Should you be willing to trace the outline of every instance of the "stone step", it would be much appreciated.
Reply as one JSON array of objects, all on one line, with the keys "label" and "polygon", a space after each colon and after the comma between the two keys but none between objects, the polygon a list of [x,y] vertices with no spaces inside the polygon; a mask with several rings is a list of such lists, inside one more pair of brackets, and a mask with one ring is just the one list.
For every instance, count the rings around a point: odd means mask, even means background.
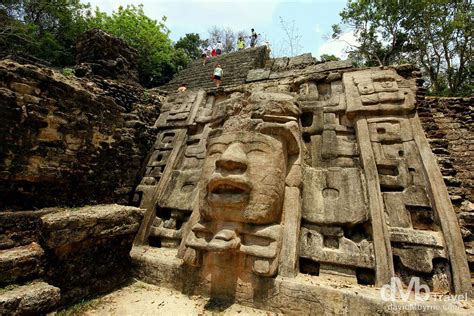
[{"label": "stone step", "polygon": [[32,283],[10,289],[0,293],[0,316],[7,315],[41,315],[53,311],[59,305],[60,299],[60,289],[42,281],[37,281]]},{"label": "stone step", "polygon": [[35,242],[33,242],[27,245],[20,246],[8,249],[0,250],[0,284],[4,284],[27,280],[35,278],[43,273],[43,260],[44,252],[41,246]]},{"label": "stone step", "polygon": [[209,58],[207,65],[202,65],[202,60],[197,60],[191,63],[187,68],[182,70],[168,83],[160,87],[161,90],[168,91],[174,91],[181,83],[187,83],[190,89],[211,88],[214,84],[209,80],[215,64],[220,63],[224,70],[224,80],[223,85],[230,84],[244,84],[248,71],[256,67],[262,67],[265,61],[262,58],[262,54],[265,54],[263,48],[248,49],[248,50],[226,54],[215,58]]},{"label": "stone step", "polygon": [[37,235],[39,218],[53,211],[50,209],[43,209],[45,210],[26,211],[4,212],[0,212],[0,250],[29,244],[39,239]]}]

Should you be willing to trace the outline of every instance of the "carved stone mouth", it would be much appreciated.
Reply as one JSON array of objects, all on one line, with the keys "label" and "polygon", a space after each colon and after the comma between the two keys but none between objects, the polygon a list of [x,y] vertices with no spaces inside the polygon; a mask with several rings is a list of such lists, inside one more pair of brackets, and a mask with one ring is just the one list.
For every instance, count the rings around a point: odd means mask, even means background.
[{"label": "carved stone mouth", "polygon": [[211,179],[208,185],[208,200],[211,205],[236,205],[243,204],[247,203],[249,196],[250,190],[250,186],[244,181],[240,179],[222,178],[215,179]]}]

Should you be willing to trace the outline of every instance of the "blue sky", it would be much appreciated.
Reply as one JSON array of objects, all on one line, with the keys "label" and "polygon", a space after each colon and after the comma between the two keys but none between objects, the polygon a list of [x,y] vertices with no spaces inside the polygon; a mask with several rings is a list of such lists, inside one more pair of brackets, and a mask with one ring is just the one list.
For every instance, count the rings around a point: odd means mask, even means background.
[{"label": "blue sky", "polygon": [[[345,44],[329,40],[327,36],[331,31],[331,25],[340,22],[339,12],[344,8],[347,0],[295,0],[291,1],[273,0],[259,0],[255,1],[239,0],[119,0],[80,0],[84,2],[89,2],[93,7],[97,6],[103,11],[110,13],[121,5],[134,4],[143,4],[146,15],[157,20],[164,16],[168,17],[166,24],[171,31],[170,38],[175,41],[187,33],[199,33],[203,38],[207,38],[209,28],[215,25],[221,27],[229,27],[235,31],[244,30],[249,31],[252,27],[264,38],[270,41],[275,53],[284,52],[283,41],[284,34],[280,22],[280,17],[290,24],[295,20],[295,26],[301,36],[301,42],[302,48],[299,53],[311,52],[313,56],[318,57],[323,53],[335,54],[340,57],[345,57],[344,50]],[[353,42],[353,36],[349,32],[343,36],[348,42]]]}]

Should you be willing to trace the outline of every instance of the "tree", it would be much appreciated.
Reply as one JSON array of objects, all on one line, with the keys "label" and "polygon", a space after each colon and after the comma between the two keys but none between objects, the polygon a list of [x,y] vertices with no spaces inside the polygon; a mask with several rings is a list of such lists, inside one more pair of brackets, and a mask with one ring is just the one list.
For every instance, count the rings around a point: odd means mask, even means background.
[{"label": "tree", "polygon": [[236,46],[237,40],[240,36],[246,37],[246,32],[244,31],[235,32],[230,28],[224,28],[213,26],[208,31],[209,36],[208,41],[208,45],[212,45],[210,46],[214,48],[218,41],[221,41],[224,47],[224,53],[228,53],[236,50]]},{"label": "tree", "polygon": [[321,56],[320,54],[320,59],[322,62],[333,61],[338,61],[341,59],[336,56],[332,54],[331,55],[327,54],[322,54]]},{"label": "tree", "polygon": [[[472,93],[472,51],[473,7],[472,0],[420,0],[416,1],[402,0],[357,0],[349,1],[346,7],[340,14],[343,23],[353,31],[359,44],[350,46],[350,55],[368,66],[378,65],[383,66],[395,63],[412,62],[421,67],[433,93],[446,93],[451,94]],[[339,25],[333,25],[333,38],[339,38],[344,31]]]},{"label": "tree", "polygon": [[175,45],[174,44],[175,49],[183,49],[186,54],[192,59],[196,59],[200,57],[201,55],[201,50],[205,45],[205,41],[201,40],[199,34],[195,33],[188,33],[183,37],[182,37],[177,41]]},{"label": "tree", "polygon": [[90,15],[89,4],[83,4],[78,0],[4,0],[0,7],[0,48],[5,51],[16,53],[25,53],[45,60],[55,65],[61,66],[73,64],[75,57],[75,41],[78,35],[87,30],[87,16]]},{"label": "tree", "polygon": [[457,0],[453,1],[443,0],[430,1],[423,0],[414,2],[409,9],[403,10],[407,16],[403,23],[408,35],[410,42],[414,49],[408,53],[408,57],[418,63],[422,68],[432,84],[434,92],[441,94],[473,94],[473,70],[474,66],[473,53],[473,34],[474,22],[473,18],[474,6],[471,0]]},{"label": "tree", "polygon": [[298,29],[295,24],[295,19],[290,22],[286,21],[280,16],[280,23],[281,27],[284,32],[285,36],[283,39],[283,51],[286,50],[287,54],[286,55],[290,57],[296,55],[300,52],[302,48],[301,41],[302,37],[299,33]]},{"label": "tree", "polygon": [[161,21],[153,20],[145,15],[143,9],[143,5],[136,6],[132,5],[127,5],[127,7],[120,7],[109,16],[97,9],[94,16],[90,21],[90,26],[99,28],[122,39],[131,46],[137,49],[139,54],[138,60],[140,79],[141,83],[146,86],[159,85],[169,81],[174,73],[187,64],[189,61],[184,49],[175,49],[169,37],[169,31],[165,24],[167,17],[163,17]]}]

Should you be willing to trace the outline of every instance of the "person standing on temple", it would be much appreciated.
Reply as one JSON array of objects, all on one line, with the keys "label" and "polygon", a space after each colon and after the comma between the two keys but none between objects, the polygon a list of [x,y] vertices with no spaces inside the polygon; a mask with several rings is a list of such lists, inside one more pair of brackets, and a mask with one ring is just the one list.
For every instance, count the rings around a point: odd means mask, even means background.
[{"label": "person standing on temple", "polygon": [[208,49],[204,48],[201,48],[201,53],[202,65],[205,65],[207,62],[207,60],[209,53]]},{"label": "person standing on temple", "polygon": [[222,54],[224,47],[220,40],[219,39],[216,45],[216,50],[217,56],[220,56]]},{"label": "person standing on temple", "polygon": [[257,40],[258,35],[257,34],[253,28],[251,30],[251,40],[250,45],[252,48],[255,47]]},{"label": "person standing on temple", "polygon": [[216,89],[219,89],[221,82],[223,78],[223,69],[222,69],[220,64],[218,64],[214,70],[213,77],[214,82],[216,86]]},{"label": "person standing on temple", "polygon": [[237,48],[238,50],[242,50],[246,47],[245,46],[244,40],[242,36],[240,36],[237,42]]}]

